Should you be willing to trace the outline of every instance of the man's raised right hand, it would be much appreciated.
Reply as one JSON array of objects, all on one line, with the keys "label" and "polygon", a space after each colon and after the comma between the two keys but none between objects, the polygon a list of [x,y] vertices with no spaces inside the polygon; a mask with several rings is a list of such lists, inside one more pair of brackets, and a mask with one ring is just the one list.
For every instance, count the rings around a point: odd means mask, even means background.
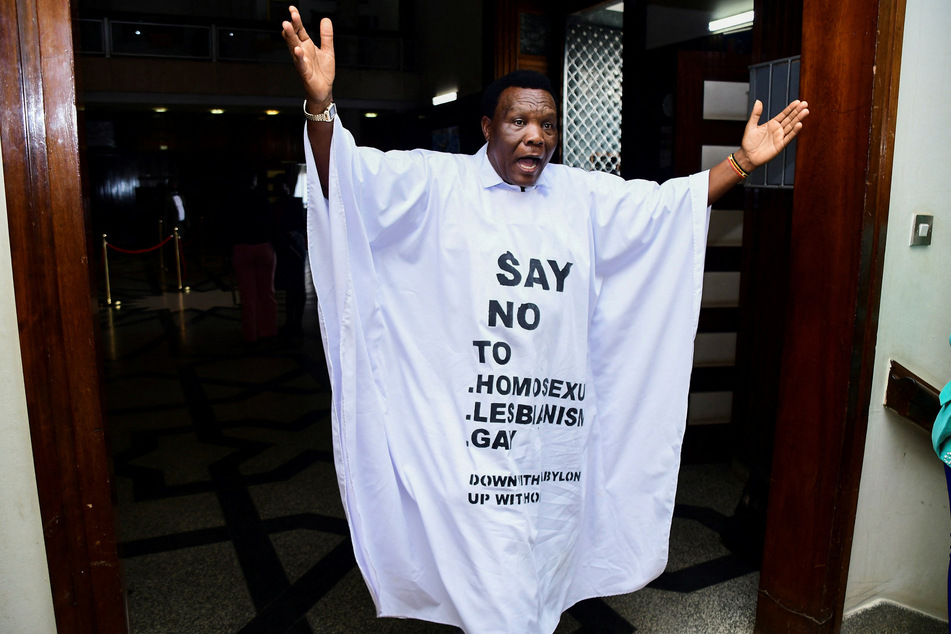
[{"label": "man's raised right hand", "polygon": [[319,48],[303,26],[298,8],[289,6],[290,21],[283,21],[282,35],[286,42],[304,86],[309,111],[316,114],[324,111],[333,100],[332,89],[335,76],[335,58],[333,44],[333,27],[330,18],[322,18],[319,29],[320,41]]}]

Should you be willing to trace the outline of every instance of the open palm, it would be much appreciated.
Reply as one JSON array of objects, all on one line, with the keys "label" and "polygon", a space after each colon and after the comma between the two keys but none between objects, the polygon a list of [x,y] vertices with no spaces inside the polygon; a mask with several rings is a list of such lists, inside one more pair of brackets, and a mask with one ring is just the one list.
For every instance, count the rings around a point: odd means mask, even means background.
[{"label": "open palm", "polygon": [[766,163],[779,154],[798,133],[802,127],[802,121],[809,113],[806,102],[797,100],[790,103],[783,111],[762,125],[758,123],[763,111],[763,105],[760,100],[756,100],[741,143],[741,148],[755,168]]},{"label": "open palm", "polygon": [[335,59],[333,43],[333,27],[330,19],[326,18],[321,20],[319,28],[319,46],[308,34],[302,23],[299,12],[295,6],[289,7],[291,21],[284,21],[282,33],[304,85],[308,101],[316,105],[324,105],[332,99],[332,88],[335,77]]}]

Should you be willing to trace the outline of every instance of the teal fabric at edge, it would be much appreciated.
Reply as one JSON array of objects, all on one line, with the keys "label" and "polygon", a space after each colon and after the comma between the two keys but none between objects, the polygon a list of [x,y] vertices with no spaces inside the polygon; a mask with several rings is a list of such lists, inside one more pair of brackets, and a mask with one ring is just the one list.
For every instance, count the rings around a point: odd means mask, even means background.
[{"label": "teal fabric at edge", "polygon": [[[939,397],[940,409],[935,421],[932,433],[932,440],[934,448],[939,458],[946,464],[951,466],[951,381],[942,390]],[[949,343],[951,343],[951,337],[949,337]]]}]

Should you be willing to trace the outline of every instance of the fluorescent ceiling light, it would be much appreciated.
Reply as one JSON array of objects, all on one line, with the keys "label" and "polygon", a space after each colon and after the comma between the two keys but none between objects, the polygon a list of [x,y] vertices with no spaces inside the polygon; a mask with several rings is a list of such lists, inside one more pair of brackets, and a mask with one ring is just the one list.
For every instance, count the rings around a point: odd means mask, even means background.
[{"label": "fluorescent ceiling light", "polygon": [[376,118],[379,114],[375,112],[367,112],[364,114],[365,118]]},{"label": "fluorescent ceiling light", "polygon": [[433,97],[432,104],[435,106],[455,101],[457,98],[457,92],[449,92]]},{"label": "fluorescent ceiling light", "polygon": [[709,22],[709,31],[713,33],[729,31],[747,27],[752,25],[754,18],[754,11],[749,11]]},{"label": "fluorescent ceiling light", "polygon": [[213,108],[208,111],[212,114],[220,114],[224,113],[224,110],[219,108]]},{"label": "fluorescent ceiling light", "polygon": [[606,10],[611,11],[620,12],[624,12],[624,2],[618,2],[606,7]]}]

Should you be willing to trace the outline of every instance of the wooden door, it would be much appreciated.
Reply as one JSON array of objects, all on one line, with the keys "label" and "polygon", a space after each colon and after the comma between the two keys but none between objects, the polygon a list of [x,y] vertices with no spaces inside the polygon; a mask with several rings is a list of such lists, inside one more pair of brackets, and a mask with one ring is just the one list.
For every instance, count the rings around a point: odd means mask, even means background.
[{"label": "wooden door", "polygon": [[56,622],[59,632],[117,633],[127,630],[115,539],[109,469],[101,400],[95,301],[90,282],[80,169],[70,9],[69,3],[44,0],[5,0],[0,5],[0,130],[16,304],[33,453]]},{"label": "wooden door", "polygon": [[[867,425],[887,222],[905,0],[821,2],[806,0],[802,2],[802,63],[800,93],[810,104],[809,128],[798,139],[794,202],[789,227],[788,313],[785,327],[766,535],[756,622],[756,632],[836,632],[840,631]],[[773,28],[780,31],[784,25],[777,19]]]},{"label": "wooden door", "polygon": [[[737,187],[716,204],[712,211],[705,266],[704,287],[691,383],[687,430],[684,443],[684,461],[729,461],[732,456],[731,416],[735,381],[735,352],[739,320],[744,198],[742,187]],[[675,163],[677,175],[686,175],[706,169],[719,162],[738,145],[745,127],[743,100],[749,83],[749,56],[708,51],[680,51],[678,55],[675,107]],[[730,96],[740,94],[740,106],[730,103]],[[718,95],[727,95],[726,99],[718,101]],[[728,108],[715,107],[719,101]]]}]

